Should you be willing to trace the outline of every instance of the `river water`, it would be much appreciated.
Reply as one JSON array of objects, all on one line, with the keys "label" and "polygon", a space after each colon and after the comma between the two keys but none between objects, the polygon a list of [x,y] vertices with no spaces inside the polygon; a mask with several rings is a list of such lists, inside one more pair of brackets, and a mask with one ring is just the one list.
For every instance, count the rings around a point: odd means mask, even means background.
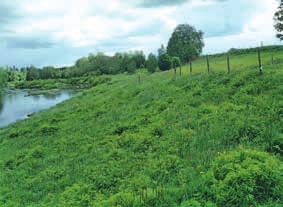
[{"label": "river water", "polygon": [[50,94],[38,95],[27,96],[27,91],[23,90],[12,90],[5,93],[5,95],[0,95],[0,127],[2,127],[16,121],[16,120],[28,118],[28,114],[29,115],[33,113],[45,109],[47,109],[73,96],[77,93],[76,91],[68,90],[58,92]]}]

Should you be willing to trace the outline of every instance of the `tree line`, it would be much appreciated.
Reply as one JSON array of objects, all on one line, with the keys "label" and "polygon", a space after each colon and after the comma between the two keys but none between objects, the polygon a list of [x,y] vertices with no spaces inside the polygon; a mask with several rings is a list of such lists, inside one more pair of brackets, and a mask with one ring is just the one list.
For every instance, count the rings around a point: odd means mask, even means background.
[{"label": "tree line", "polygon": [[187,24],[181,24],[176,27],[169,40],[166,49],[163,44],[158,50],[158,54],[150,53],[147,58],[142,51],[127,52],[121,53],[117,52],[113,56],[109,56],[102,53],[98,53],[95,55],[91,53],[86,57],[83,57],[77,60],[73,66],[66,68],[55,68],[50,66],[39,69],[32,66],[27,68],[27,73],[26,80],[48,79],[61,78],[68,78],[92,75],[112,75],[124,73],[134,74],[137,70],[146,68],[149,72],[153,73],[158,69],[162,71],[168,70],[173,67],[177,67],[192,60],[200,55],[204,46],[203,39],[203,31],[198,31],[193,27]]},{"label": "tree line", "polygon": [[[132,74],[141,69],[146,69],[151,73],[155,72],[158,70],[164,71],[188,62],[196,58],[201,54],[203,46],[203,31],[198,31],[193,27],[187,24],[180,24],[175,29],[170,38],[166,47],[163,45],[158,49],[157,54],[151,53],[146,57],[143,51],[123,52],[118,52],[111,56],[101,53],[94,54],[90,53],[87,57],[83,57],[77,60],[74,65],[70,67],[56,68],[52,66],[48,66],[41,68],[37,68],[32,65],[28,67],[23,67],[19,69],[14,66],[9,68],[3,69],[0,72],[0,83],[4,83],[8,81],[21,81],[23,76],[25,80],[30,81],[34,80],[55,79],[64,78],[62,79],[93,75],[97,76],[100,75],[112,75],[124,73]],[[19,74],[19,73],[24,74],[24,76]]]},{"label": "tree line", "polygon": [[0,67],[0,86],[4,86],[8,83],[6,82],[13,82],[22,81],[26,79],[25,76],[25,69],[23,68],[19,69],[14,66],[12,67],[6,66],[8,67]]}]

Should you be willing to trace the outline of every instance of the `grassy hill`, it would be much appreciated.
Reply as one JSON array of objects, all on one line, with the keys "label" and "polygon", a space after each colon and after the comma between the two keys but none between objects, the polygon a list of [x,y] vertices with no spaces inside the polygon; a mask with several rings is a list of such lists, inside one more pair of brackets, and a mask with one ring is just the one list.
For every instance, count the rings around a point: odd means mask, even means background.
[{"label": "grassy hill", "polygon": [[173,71],[141,75],[141,83],[138,83],[138,75],[117,75],[107,82],[85,91],[72,98],[50,109],[38,113],[28,120],[20,121],[0,129],[0,206],[30,206],[34,207],[45,206],[94,206],[98,207],[119,206],[127,207],[138,206],[178,207],[197,206],[281,206],[283,202],[283,141],[282,122],[283,98],[282,94],[283,66],[279,61],[280,51],[275,54],[278,60],[274,65],[269,64],[270,55],[263,56],[264,74],[259,76],[257,69],[257,57],[255,52],[231,56],[232,71],[229,77],[226,72],[225,55],[210,56],[212,72],[207,75],[204,56],[194,63],[193,75],[189,75],[187,69],[174,81]]}]

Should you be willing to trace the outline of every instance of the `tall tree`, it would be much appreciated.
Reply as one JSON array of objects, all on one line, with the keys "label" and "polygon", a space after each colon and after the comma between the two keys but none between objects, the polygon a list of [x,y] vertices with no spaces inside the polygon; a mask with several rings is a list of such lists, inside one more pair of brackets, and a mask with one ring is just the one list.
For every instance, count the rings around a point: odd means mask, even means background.
[{"label": "tall tree", "polygon": [[26,80],[29,81],[40,79],[40,76],[39,71],[36,67],[32,65],[32,66],[29,67],[27,71]]},{"label": "tall tree", "polygon": [[51,79],[55,77],[55,73],[54,69],[55,71],[54,67],[50,66],[47,66],[43,67],[39,72],[41,80],[42,79]]},{"label": "tall tree", "polygon": [[192,60],[195,57],[199,56],[202,52],[202,48],[204,47],[203,36],[204,33],[201,30],[197,31],[194,27],[189,25],[190,24],[179,24],[175,29],[170,38],[168,42],[167,48],[167,52],[171,57],[175,56],[180,58],[181,62],[188,62]]},{"label": "tall tree", "polygon": [[166,49],[163,44],[162,44],[160,48],[158,50],[158,57],[166,53]]},{"label": "tall tree", "polygon": [[142,50],[140,51],[135,51],[133,55],[133,60],[135,61],[136,65],[136,66],[139,70],[142,66],[143,65],[144,65],[146,60],[145,55],[144,55]]},{"label": "tall tree", "polygon": [[149,72],[153,73],[155,72],[158,65],[158,62],[156,56],[152,53],[151,52],[148,56],[148,58],[146,62],[146,67]]},{"label": "tall tree", "polygon": [[137,68],[136,63],[132,58],[129,63],[127,65],[127,72],[131,74],[135,73],[135,72]]},{"label": "tall tree", "polygon": [[275,28],[277,32],[276,37],[280,39],[281,40],[283,40],[283,33],[282,35],[283,27],[283,4],[282,0],[280,2],[279,8],[278,6],[277,10],[274,15],[274,23],[275,21],[274,28]]},{"label": "tall tree", "polygon": [[2,68],[0,68],[0,86],[1,86],[5,85],[8,80],[8,76],[7,71]]}]

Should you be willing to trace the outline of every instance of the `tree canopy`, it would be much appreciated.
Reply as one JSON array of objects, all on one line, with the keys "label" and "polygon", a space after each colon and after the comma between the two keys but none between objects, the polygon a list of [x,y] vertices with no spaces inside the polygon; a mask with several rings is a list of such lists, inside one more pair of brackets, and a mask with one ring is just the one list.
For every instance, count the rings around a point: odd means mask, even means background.
[{"label": "tree canopy", "polygon": [[199,56],[202,52],[202,48],[204,47],[203,36],[204,33],[201,30],[197,31],[194,27],[189,25],[190,24],[181,24],[176,27],[169,40],[167,47],[167,52],[171,57],[175,56],[180,58],[181,62],[189,62],[193,58]]},{"label": "tree canopy", "polygon": [[278,6],[277,10],[274,15],[274,23],[275,21],[274,27],[277,32],[276,37],[280,39],[281,40],[283,40],[283,33],[282,35],[283,27],[283,2],[281,2],[279,8]]},{"label": "tree canopy", "polygon": [[153,73],[155,72],[158,65],[158,62],[156,56],[152,53],[151,52],[148,56],[148,58],[146,62],[146,66],[149,72]]},{"label": "tree canopy", "polygon": [[165,71],[170,69],[172,65],[171,58],[167,53],[163,54],[158,57],[158,66],[161,71]]},{"label": "tree canopy", "polygon": [[6,71],[2,68],[0,68],[0,86],[4,85],[8,79],[8,75]]},{"label": "tree canopy", "polygon": [[166,49],[163,44],[162,44],[160,48],[158,50],[158,56],[160,56],[166,53]]}]

